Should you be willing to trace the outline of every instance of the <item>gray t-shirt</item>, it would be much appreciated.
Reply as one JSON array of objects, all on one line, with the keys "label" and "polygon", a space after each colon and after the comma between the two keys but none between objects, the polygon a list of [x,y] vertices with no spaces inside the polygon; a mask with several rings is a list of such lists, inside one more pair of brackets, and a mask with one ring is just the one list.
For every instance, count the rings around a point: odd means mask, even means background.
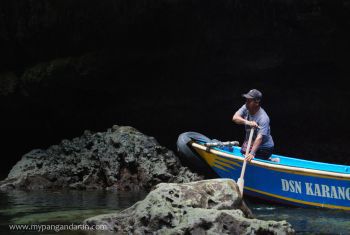
[{"label": "gray t-shirt", "polygon": [[[260,107],[259,111],[255,114],[253,115],[249,114],[245,104],[236,112],[245,119],[249,121],[254,121],[258,124],[260,128],[255,131],[253,137],[253,141],[255,140],[258,134],[260,134],[263,136],[261,146],[260,144],[259,148],[270,148],[274,147],[274,143],[272,137],[270,133],[270,120],[267,114],[264,110],[264,109]],[[245,127],[246,133],[245,137],[245,141],[248,141],[251,127],[247,125]]]}]

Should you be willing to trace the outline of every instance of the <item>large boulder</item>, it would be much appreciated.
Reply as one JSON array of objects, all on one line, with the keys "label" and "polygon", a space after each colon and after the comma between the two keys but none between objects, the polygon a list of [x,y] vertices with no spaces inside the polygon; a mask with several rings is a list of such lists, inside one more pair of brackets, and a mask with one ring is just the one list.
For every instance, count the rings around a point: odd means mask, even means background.
[{"label": "large boulder", "polygon": [[171,151],[166,148],[159,145],[155,138],[144,135],[132,127],[120,126],[115,126],[102,133],[92,133],[88,130],[79,138],[75,138],[71,141],[67,140],[63,140],[59,145],[53,145],[46,150],[36,149],[24,155],[20,161],[14,166],[5,180],[0,182],[0,189],[4,190],[13,189],[36,189],[59,188],[84,189],[105,189],[128,190],[150,190],[152,187],[161,182],[189,182],[203,178],[198,175],[193,173],[187,168],[182,166],[177,156]]},{"label": "large boulder", "polygon": [[116,232],[118,234],[293,234],[294,232],[290,224],[285,221],[264,221],[252,218],[251,212],[245,205],[241,198],[237,184],[232,179],[213,179],[181,184],[171,183],[164,183],[158,184],[154,190],[150,192],[144,200],[138,202],[131,207],[123,211],[116,213],[101,215],[87,219],[84,223],[90,226],[103,225],[110,231]]}]

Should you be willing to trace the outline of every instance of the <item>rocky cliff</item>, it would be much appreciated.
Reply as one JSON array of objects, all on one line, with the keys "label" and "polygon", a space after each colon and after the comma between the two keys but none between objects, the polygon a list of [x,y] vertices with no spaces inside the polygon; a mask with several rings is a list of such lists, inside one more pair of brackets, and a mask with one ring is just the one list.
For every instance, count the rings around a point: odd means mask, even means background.
[{"label": "rocky cliff", "polygon": [[123,211],[116,213],[101,215],[87,219],[85,223],[89,225],[105,225],[109,231],[119,234],[241,234],[294,234],[294,231],[289,223],[285,221],[264,221],[252,218],[253,216],[242,200],[237,184],[233,180],[227,179],[215,179],[179,184],[170,184],[162,183],[156,186],[154,190],[150,192],[144,200],[138,202],[131,207]]},{"label": "rocky cliff", "polygon": [[183,167],[175,154],[166,148],[159,145],[155,138],[144,135],[132,127],[116,126],[116,125],[104,132],[92,133],[87,131],[80,137],[69,140],[63,140],[60,144],[52,146],[45,150],[41,149],[35,149],[24,155],[20,161],[14,166],[5,180],[0,182],[0,186],[1,190],[22,189],[30,190],[39,189],[66,188],[75,189],[100,189],[123,190],[149,190],[155,185],[161,182],[189,182],[203,178],[184,167]]}]

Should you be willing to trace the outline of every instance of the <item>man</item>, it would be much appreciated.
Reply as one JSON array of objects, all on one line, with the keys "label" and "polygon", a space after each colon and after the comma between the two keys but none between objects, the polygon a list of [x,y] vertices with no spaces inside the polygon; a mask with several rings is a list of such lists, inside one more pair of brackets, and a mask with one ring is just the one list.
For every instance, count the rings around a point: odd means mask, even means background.
[{"label": "man", "polygon": [[251,151],[247,157],[247,161],[251,161],[255,157],[266,160],[278,161],[278,159],[275,160],[270,158],[274,148],[274,143],[272,137],[270,133],[270,120],[267,114],[264,110],[260,105],[262,97],[262,93],[256,89],[251,89],[248,93],[241,95],[246,98],[246,102],[234,115],[232,119],[236,124],[241,124],[245,125],[245,131],[246,131],[244,144],[242,145],[241,152],[245,154],[247,146],[249,135],[251,128],[256,128],[253,137],[251,146]]}]

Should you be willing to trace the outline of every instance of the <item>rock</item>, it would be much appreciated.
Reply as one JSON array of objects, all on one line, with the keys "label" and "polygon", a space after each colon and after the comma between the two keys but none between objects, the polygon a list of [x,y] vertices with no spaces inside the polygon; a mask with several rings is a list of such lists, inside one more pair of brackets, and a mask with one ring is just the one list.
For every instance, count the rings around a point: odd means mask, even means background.
[{"label": "rock", "polygon": [[144,200],[138,202],[131,207],[123,211],[116,213],[101,215],[87,219],[83,222],[89,226],[98,225],[103,225],[107,226],[108,230],[120,234],[229,234],[294,234],[294,231],[289,223],[285,221],[265,221],[254,219],[248,207],[246,207],[241,198],[237,184],[232,179],[213,179],[181,184],[173,183],[162,183],[157,185],[154,190],[150,192]]},{"label": "rock", "polygon": [[105,132],[93,133],[87,131],[79,138],[75,138],[72,140],[64,140],[58,145],[53,145],[46,150],[36,149],[24,155],[20,161],[14,166],[5,180],[0,182],[0,189],[4,190],[15,189],[37,189],[60,188],[85,189],[138,190],[150,190],[152,187],[161,182],[187,182],[202,179],[202,177],[192,172],[187,168],[183,167],[175,154],[171,151],[159,145],[153,137],[149,137],[141,133],[132,127],[120,126],[114,126]]}]

